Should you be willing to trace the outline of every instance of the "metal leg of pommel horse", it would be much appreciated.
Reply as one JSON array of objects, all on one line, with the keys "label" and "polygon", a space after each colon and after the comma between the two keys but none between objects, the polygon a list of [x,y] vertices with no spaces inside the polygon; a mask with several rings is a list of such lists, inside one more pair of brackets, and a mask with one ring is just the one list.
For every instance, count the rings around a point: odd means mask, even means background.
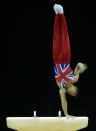
[{"label": "metal leg of pommel horse", "polygon": [[58,112],[58,117],[37,117],[36,115],[36,111],[34,111],[34,116],[32,117],[7,117],[6,120],[8,129],[9,128],[19,131],[76,131],[84,128],[87,127],[88,123],[88,117],[77,117],[69,118],[69,119],[65,117],[62,117],[61,115],[61,111]]}]

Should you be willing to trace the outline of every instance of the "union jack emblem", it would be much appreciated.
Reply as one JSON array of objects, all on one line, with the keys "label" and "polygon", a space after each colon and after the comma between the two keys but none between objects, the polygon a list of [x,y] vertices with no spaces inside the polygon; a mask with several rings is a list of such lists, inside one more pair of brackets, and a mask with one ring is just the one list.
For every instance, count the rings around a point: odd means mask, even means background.
[{"label": "union jack emblem", "polygon": [[70,67],[70,64],[54,64],[54,69],[55,77],[57,82],[61,83],[61,85],[64,89],[65,88],[65,84],[68,82],[71,82],[72,84],[73,80],[73,72]]}]

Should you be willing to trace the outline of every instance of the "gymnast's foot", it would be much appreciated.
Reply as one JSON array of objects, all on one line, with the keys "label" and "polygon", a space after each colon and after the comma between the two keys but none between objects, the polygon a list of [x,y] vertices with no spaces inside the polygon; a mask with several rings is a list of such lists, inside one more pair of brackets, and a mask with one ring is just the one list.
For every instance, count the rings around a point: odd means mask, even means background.
[{"label": "gymnast's foot", "polygon": [[57,4],[54,5],[54,10],[56,14],[63,14],[63,7],[61,5]]}]

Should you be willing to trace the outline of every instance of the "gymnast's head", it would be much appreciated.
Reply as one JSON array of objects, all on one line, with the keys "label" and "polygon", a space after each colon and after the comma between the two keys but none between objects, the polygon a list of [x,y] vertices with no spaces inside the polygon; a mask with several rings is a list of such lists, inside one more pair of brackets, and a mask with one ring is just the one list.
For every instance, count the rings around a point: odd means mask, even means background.
[{"label": "gymnast's head", "polygon": [[66,86],[66,90],[69,95],[73,96],[77,96],[78,94],[78,88],[72,84],[71,83],[67,83]]}]

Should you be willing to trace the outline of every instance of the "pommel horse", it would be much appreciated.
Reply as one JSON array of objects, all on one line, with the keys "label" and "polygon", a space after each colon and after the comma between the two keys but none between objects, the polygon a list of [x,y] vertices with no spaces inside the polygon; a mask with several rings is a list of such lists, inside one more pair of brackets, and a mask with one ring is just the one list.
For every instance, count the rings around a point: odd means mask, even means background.
[{"label": "pommel horse", "polygon": [[70,118],[62,117],[61,115],[61,111],[58,112],[58,116],[56,117],[40,117],[36,116],[36,111],[34,111],[34,116],[32,117],[7,117],[6,120],[8,129],[9,128],[13,129],[17,131],[76,131],[87,127],[88,125],[88,117],[76,117]]}]

